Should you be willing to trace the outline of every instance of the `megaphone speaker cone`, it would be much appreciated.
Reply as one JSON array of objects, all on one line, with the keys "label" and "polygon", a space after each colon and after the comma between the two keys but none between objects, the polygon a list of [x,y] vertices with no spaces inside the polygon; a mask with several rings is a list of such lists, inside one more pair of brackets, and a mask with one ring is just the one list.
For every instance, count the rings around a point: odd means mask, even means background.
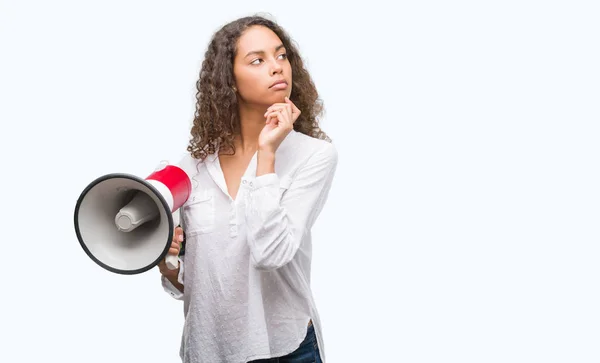
[{"label": "megaphone speaker cone", "polygon": [[[174,228],[172,212],[174,205],[172,196],[162,183],[127,174],[117,173],[103,176],[95,180],[84,189],[77,201],[74,215],[75,231],[80,244],[89,257],[99,265],[112,272],[122,274],[137,274],[147,271],[158,264],[166,255],[170,246]],[[183,204],[187,198],[179,196],[179,203]]]}]

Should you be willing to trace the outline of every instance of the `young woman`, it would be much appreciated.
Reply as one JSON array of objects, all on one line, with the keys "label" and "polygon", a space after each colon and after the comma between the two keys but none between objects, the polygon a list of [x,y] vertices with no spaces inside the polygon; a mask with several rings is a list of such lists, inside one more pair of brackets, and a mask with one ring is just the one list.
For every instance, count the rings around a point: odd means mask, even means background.
[{"label": "young woman", "polygon": [[[182,228],[177,228],[169,254],[179,255],[180,264],[178,270],[168,270],[163,261],[159,266],[163,286],[173,297],[184,301],[185,318],[180,353],[183,362],[230,363],[261,362],[324,362],[322,331],[319,316],[310,288],[312,239],[311,229],[326,201],[337,165],[337,152],[330,140],[319,128],[318,118],[322,110],[316,89],[296,48],[282,28],[270,20],[260,17],[245,17],[229,23],[215,33],[208,47],[197,84],[197,105],[187,157],[183,162],[193,181],[193,192],[181,211]],[[185,232],[185,254],[179,253]]]}]

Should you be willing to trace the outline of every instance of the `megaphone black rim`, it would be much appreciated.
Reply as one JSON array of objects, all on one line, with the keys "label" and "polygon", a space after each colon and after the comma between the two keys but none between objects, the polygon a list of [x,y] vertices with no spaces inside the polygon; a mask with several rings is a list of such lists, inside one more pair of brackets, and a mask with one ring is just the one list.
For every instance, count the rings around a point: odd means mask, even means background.
[{"label": "megaphone black rim", "polygon": [[[98,178],[89,184],[83,191],[77,201],[74,214],[74,222],[75,230],[79,243],[87,255],[97,264],[107,270],[114,273],[126,275],[132,275],[145,272],[156,266],[167,254],[171,244],[171,241],[167,241],[164,249],[158,258],[153,262],[141,268],[134,270],[123,270],[112,267],[104,263],[94,256],[83,241],[79,227],[78,219],[80,206],[88,192],[96,185],[108,179],[121,178],[130,179],[140,183],[151,190],[158,198],[165,210],[169,211],[170,209],[168,202],[163,198],[161,193],[152,185],[145,180],[137,176],[123,173],[111,173]],[[174,225],[172,215],[171,213],[166,213],[169,226],[169,236],[172,236],[174,231]]]}]

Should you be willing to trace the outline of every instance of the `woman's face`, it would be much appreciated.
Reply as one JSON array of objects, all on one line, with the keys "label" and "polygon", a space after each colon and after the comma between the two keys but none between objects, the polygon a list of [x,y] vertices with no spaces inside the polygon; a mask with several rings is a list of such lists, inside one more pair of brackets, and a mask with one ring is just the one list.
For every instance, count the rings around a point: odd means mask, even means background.
[{"label": "woman's face", "polygon": [[274,103],[283,102],[285,97],[291,96],[292,84],[292,72],[290,63],[286,55],[286,50],[278,36],[269,28],[262,26],[252,26],[246,30],[238,40],[237,45],[237,53],[234,60],[233,71],[237,90],[240,101],[244,103],[268,107]]}]

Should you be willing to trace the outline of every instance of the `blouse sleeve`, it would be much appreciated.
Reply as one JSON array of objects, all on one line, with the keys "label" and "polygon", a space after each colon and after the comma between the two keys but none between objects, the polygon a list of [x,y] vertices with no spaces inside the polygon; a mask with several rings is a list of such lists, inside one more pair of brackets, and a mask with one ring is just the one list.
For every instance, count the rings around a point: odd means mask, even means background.
[{"label": "blouse sleeve", "polygon": [[242,182],[242,187],[247,188],[245,221],[248,229],[248,241],[254,267],[258,269],[269,270],[280,268],[292,260],[298,250],[305,235],[309,233],[316,219],[319,215],[327,199],[337,166],[338,156],[335,147],[330,143],[325,143],[324,147],[311,156],[299,170],[284,196],[280,199],[280,181],[278,175],[273,173],[255,177],[243,177]]}]

